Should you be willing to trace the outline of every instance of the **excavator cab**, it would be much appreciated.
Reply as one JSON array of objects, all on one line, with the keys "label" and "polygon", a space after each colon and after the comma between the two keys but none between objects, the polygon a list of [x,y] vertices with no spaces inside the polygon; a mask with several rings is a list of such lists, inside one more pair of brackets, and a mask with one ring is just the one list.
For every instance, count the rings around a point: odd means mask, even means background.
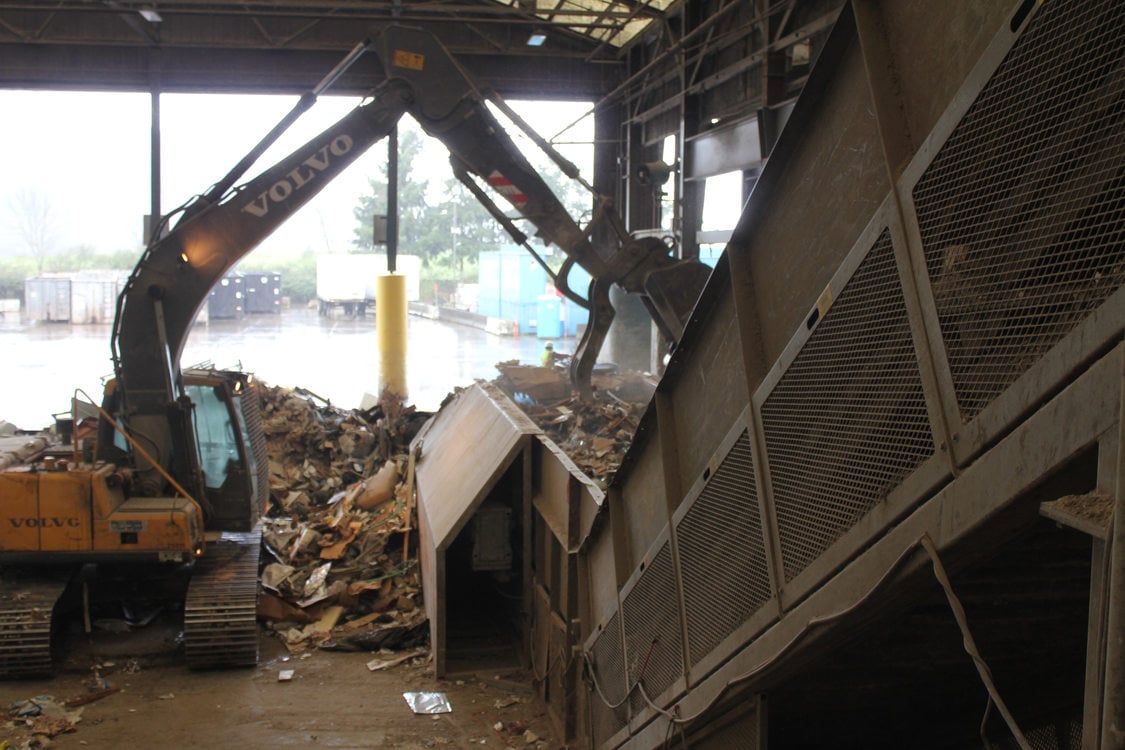
[{"label": "excavator cab", "polygon": [[[208,531],[250,531],[257,522],[268,496],[268,460],[265,441],[261,430],[256,387],[253,376],[248,373],[201,368],[190,368],[183,371],[183,392],[190,407],[187,417],[193,442],[192,458],[171,456],[165,463],[176,468],[171,478],[194,493]],[[99,458],[139,470],[145,469],[147,461],[131,444],[123,431],[103,417],[99,422]],[[104,411],[114,416],[118,426],[127,421],[119,418],[121,410],[115,381],[110,380],[105,389]],[[155,453],[164,454],[169,443],[166,437],[143,435]],[[160,478],[163,489],[158,494],[176,494],[177,488]]]},{"label": "excavator cab", "polygon": [[234,531],[249,531],[257,522],[268,494],[268,459],[266,455],[264,438],[255,440],[262,435],[257,404],[257,396],[252,377],[244,373],[225,371],[187,370],[185,374],[184,390],[193,405],[192,428],[204,489],[207,526],[209,530]]}]

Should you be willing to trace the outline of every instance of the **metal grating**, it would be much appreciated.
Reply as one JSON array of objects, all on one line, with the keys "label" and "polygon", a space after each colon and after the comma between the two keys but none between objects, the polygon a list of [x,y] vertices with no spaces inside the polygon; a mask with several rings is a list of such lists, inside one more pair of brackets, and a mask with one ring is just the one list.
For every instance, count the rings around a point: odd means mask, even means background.
[{"label": "metal grating", "polygon": [[256,473],[254,507],[255,511],[252,515],[255,523],[258,516],[265,512],[269,499],[269,459],[267,441],[262,424],[260,408],[261,393],[257,381],[249,384],[248,392],[240,399],[240,405],[246,429],[249,434],[252,454],[255,465],[254,469]]},{"label": "metal grating", "polygon": [[[1083,727],[1080,715],[1056,721],[1041,724],[1032,727],[1024,726],[1023,731],[1032,750],[1081,750]],[[1008,733],[1004,733],[997,739],[993,739],[989,746],[1008,750],[1019,750],[1019,743]],[[1000,734],[1004,729],[998,729],[995,734]]]},{"label": "metal grating", "polygon": [[886,229],[762,405],[762,415],[770,475],[786,582],[793,579],[878,503],[934,451],[927,410],[889,233]]},{"label": "metal grating", "polygon": [[753,468],[753,456],[748,432],[744,430],[677,527],[677,542],[683,579],[688,638],[689,663],[694,666],[759,609],[772,595]]},{"label": "metal grating", "polygon": [[[590,697],[593,719],[593,734],[596,747],[601,745],[626,726],[628,719],[627,713],[625,679],[625,664],[621,638],[620,613],[614,613],[592,646],[590,654],[598,686],[604,695],[605,700],[596,691]],[[604,700],[619,705],[615,709],[608,706]]]},{"label": "metal grating", "polygon": [[551,626],[547,634],[549,654],[547,680],[549,693],[546,702],[550,710],[560,719],[567,706],[567,684],[570,677],[571,668],[570,651],[568,647],[566,631],[561,628]]},{"label": "metal grating", "polygon": [[[634,687],[639,681],[647,697],[654,701],[683,674],[682,633],[670,545],[667,540],[621,603],[625,629],[625,644],[629,685]],[[629,695],[634,715],[649,707],[639,687]]]},{"label": "metal grating", "polygon": [[964,422],[971,420],[1125,282],[1125,45],[1125,4],[1117,0],[1060,0],[1044,4],[915,186],[913,195],[929,274],[956,395]]}]

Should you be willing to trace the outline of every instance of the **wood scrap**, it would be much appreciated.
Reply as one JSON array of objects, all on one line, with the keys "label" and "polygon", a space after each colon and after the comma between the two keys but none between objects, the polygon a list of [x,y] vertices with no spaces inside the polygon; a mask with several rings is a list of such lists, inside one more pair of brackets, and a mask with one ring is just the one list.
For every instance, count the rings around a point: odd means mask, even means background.
[{"label": "wood scrap", "polygon": [[343,410],[315,398],[306,391],[266,387],[262,395],[263,426],[270,455],[270,508],[262,521],[264,547],[277,562],[266,565],[262,575],[264,605],[258,612],[294,653],[337,641],[333,631],[340,630],[358,642],[412,645],[419,639],[403,635],[425,633],[417,562],[387,548],[391,540],[414,527],[401,468],[407,465],[408,444],[429,415],[417,412],[386,392],[375,406],[365,411]]},{"label": "wood scrap", "polygon": [[539,388],[543,384],[557,383],[560,378],[565,382],[565,374],[558,368],[499,363],[496,368],[502,373],[494,382],[570,457],[581,470],[603,488],[608,485],[631,444],[642,414],[655,388],[655,381],[645,374],[627,371],[593,377],[594,394],[590,400],[569,394],[569,383],[561,398],[559,389]]}]

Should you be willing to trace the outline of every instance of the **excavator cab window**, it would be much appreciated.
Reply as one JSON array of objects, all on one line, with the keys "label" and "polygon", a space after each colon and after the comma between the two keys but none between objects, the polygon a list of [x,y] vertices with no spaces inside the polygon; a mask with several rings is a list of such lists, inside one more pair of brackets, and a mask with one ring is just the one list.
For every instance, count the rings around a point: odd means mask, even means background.
[{"label": "excavator cab window", "polygon": [[186,385],[185,389],[194,406],[195,431],[200,467],[203,473],[207,488],[217,490],[224,485],[231,471],[240,467],[242,454],[238,436],[240,432],[232,422],[230,408],[220,386],[200,385]]}]

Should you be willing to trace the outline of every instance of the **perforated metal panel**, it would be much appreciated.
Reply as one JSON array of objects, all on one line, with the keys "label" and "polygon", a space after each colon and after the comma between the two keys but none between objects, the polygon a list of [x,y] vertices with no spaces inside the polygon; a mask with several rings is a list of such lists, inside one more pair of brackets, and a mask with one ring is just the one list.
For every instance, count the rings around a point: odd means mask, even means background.
[{"label": "perforated metal panel", "polygon": [[962,418],[967,423],[1125,282],[1125,44],[1125,4],[1117,0],[1058,0],[1043,5],[912,191],[933,292]]},{"label": "perforated metal panel", "polygon": [[884,231],[764,402],[761,411],[786,581],[792,580],[934,452],[925,401],[889,233]]},{"label": "perforated metal panel", "polygon": [[[627,673],[630,687],[640,681],[648,697],[654,700],[683,675],[682,635],[673,569],[670,544],[665,542],[622,601],[622,613],[625,625],[625,644],[627,659]],[[634,714],[647,709],[648,705],[639,689],[631,693],[630,700]]]},{"label": "perforated metal panel", "polygon": [[690,664],[694,666],[755,613],[772,595],[753,468],[753,457],[748,432],[744,430],[708,481],[704,489],[677,525],[677,541],[684,586]]},{"label": "perforated metal panel", "polygon": [[[620,613],[614,613],[590,648],[590,655],[598,685],[604,695],[604,700],[596,691],[588,697],[592,705],[594,745],[601,745],[626,726],[628,719],[628,705],[625,701],[626,689],[625,663],[622,642]],[[606,701],[614,705],[621,704],[616,708],[611,708]]]}]

